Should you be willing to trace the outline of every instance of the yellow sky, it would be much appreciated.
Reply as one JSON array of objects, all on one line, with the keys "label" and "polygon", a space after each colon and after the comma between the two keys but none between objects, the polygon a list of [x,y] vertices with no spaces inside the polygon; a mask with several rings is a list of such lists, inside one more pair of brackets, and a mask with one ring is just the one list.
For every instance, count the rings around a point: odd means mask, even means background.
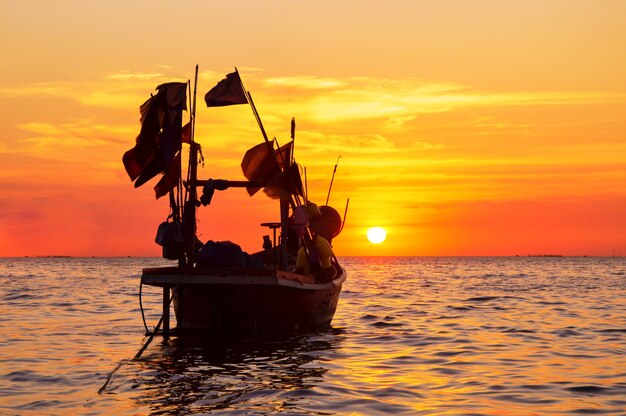
[{"label": "yellow sky", "polygon": [[[191,78],[196,64],[200,65],[199,98],[237,65],[256,103],[269,135],[287,142],[291,117],[297,117],[297,160],[307,168],[311,196],[323,203],[336,159],[341,156],[330,202],[341,212],[350,197],[346,229],[333,243],[339,255],[462,255],[567,254],[626,255],[626,57],[624,53],[626,1],[396,1],[132,1],[54,1],[0,0],[0,190],[0,255],[159,255],[153,240],[156,227],[167,215],[167,201],[154,201],[152,182],[135,191],[123,169],[121,158],[139,132],[138,107],[160,83]],[[243,180],[238,165],[245,150],[262,140],[249,107],[206,108],[199,107],[197,139],[203,145],[206,162],[200,176]],[[277,219],[273,201],[234,190],[216,195],[214,205],[201,211],[201,239],[231,239],[251,251],[260,248],[262,232],[258,223]],[[387,228],[387,241],[375,247],[364,236],[370,226]]]}]

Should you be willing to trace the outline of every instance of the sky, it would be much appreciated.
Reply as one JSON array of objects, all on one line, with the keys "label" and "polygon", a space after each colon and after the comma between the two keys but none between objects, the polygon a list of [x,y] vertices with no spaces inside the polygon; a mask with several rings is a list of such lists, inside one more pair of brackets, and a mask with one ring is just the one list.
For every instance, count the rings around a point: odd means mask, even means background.
[{"label": "sky", "polygon": [[[206,92],[237,66],[247,89],[251,92],[268,135],[283,143],[288,140],[291,116],[297,118],[296,160],[306,168],[310,199],[321,204],[326,200],[334,165],[340,157],[329,201],[342,215],[350,199],[344,231],[332,242],[337,255],[626,255],[626,2],[617,0],[472,0],[251,1],[151,0],[0,0],[0,256],[159,256],[155,230],[169,213],[166,199],[155,200],[152,181],[136,190],[124,170],[120,157],[133,146],[140,127],[138,109],[160,83],[189,80],[199,64],[199,104]],[[206,158],[199,177],[244,180],[239,164],[245,151],[263,140],[249,106],[210,108],[198,105],[196,136]],[[279,219],[277,203],[259,194],[251,198],[241,189],[217,193],[211,206],[199,210],[199,239],[231,240],[252,253],[262,247],[263,223]],[[375,246],[365,238],[368,227],[385,227],[387,240]]]}]

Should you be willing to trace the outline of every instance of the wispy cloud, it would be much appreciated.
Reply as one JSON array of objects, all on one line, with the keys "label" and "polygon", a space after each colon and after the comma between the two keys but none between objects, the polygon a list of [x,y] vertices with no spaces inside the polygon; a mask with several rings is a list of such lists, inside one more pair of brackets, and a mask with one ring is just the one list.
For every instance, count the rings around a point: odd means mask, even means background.
[{"label": "wispy cloud", "polygon": [[263,86],[269,88],[289,88],[311,90],[325,90],[349,87],[349,83],[343,80],[334,78],[326,78],[310,76],[293,76],[291,77],[268,78],[261,82]]},{"label": "wispy cloud", "polygon": [[399,152],[400,151],[393,142],[381,135],[377,134],[327,134],[316,132],[307,132],[302,135],[301,140],[298,140],[298,146],[301,146],[312,154],[320,153],[349,152],[355,155],[378,155],[382,157]]},{"label": "wispy cloud", "polygon": [[146,73],[134,72],[126,70],[120,70],[122,71],[104,76],[103,79],[108,80],[152,80],[161,78],[165,77],[163,73]]},{"label": "wispy cloud", "polygon": [[[602,91],[489,91],[476,89],[471,86],[457,83],[433,82],[419,78],[411,78],[396,80],[367,77],[344,77],[340,78],[305,76],[283,77],[264,77],[254,73],[247,87],[254,89],[255,101],[261,104],[264,113],[272,114],[272,118],[263,118],[268,124],[283,122],[294,114],[320,127],[329,125],[336,129],[342,124],[352,129],[373,131],[379,133],[403,132],[421,116],[471,109],[488,111],[497,108],[523,108],[535,106],[571,106],[626,103],[626,94]],[[491,118],[477,121],[474,126],[474,134],[489,134],[494,131],[516,130],[522,132],[531,128],[531,123],[519,123]]]},{"label": "wispy cloud", "polygon": [[[477,90],[467,85],[455,83],[430,82],[420,78],[409,78],[400,80],[366,77],[318,77],[312,76],[264,77],[259,70],[247,69],[250,79],[244,79],[247,89],[258,89],[255,94],[262,95],[264,101],[277,108],[287,102],[293,103],[296,96],[299,111],[304,111],[321,121],[359,120],[377,118],[392,118],[398,125],[414,118],[416,114],[448,111],[466,106],[509,105],[552,105],[608,103],[626,103],[626,94],[600,91],[524,91],[500,92]],[[137,72],[122,70],[105,75],[101,79],[88,82],[39,83],[22,85],[10,88],[0,88],[0,94],[6,97],[19,96],[34,96],[45,94],[74,99],[87,105],[125,107],[129,98],[144,97],[160,83],[174,79],[185,80],[185,76],[169,68],[161,72]],[[201,84],[198,91],[202,94],[224,77],[225,71],[203,71],[200,75]]]},{"label": "wispy cloud", "polygon": [[6,98],[23,97],[32,97],[36,99],[42,96],[46,96],[69,99],[89,107],[124,108],[137,108],[159,84],[177,79],[184,81],[185,79],[174,73],[158,72],[134,72],[127,70],[121,70],[116,72],[104,75],[101,79],[77,82],[52,82],[24,84],[6,88],[0,88],[0,95]]},{"label": "wispy cloud", "polygon": [[113,158],[119,160],[121,148],[132,146],[132,137],[135,132],[125,126],[104,125],[89,119],[83,119],[59,124],[41,123],[36,122],[19,124],[18,128],[29,133],[25,138],[17,140],[11,148],[5,147],[0,152],[5,153],[28,155],[46,160],[65,162],[70,162],[98,164],[102,167],[109,166],[108,162]]},{"label": "wispy cloud", "polygon": [[[455,167],[466,170],[495,165],[511,167],[524,162],[526,157],[552,164],[561,153],[553,149],[543,155],[525,154],[523,143],[517,153],[502,150],[510,141],[499,142],[490,135],[521,134],[537,125],[538,120],[477,115],[486,107],[615,103],[626,103],[626,94],[597,91],[560,91],[500,92],[480,91],[458,83],[429,82],[418,78],[394,80],[365,77],[315,77],[311,76],[269,77],[257,68],[246,69],[246,86],[256,94],[270,138],[277,132],[287,137],[289,119],[295,114],[304,125],[297,133],[298,158],[313,168],[332,163],[338,155],[343,155],[345,165],[355,167],[354,177],[366,175],[404,175],[409,178],[428,169],[433,175],[450,174]],[[56,122],[35,120],[17,124],[17,128],[28,134],[20,139],[12,149],[4,148],[5,152],[20,152],[48,159],[81,161],[88,155],[106,168],[113,168],[125,150],[131,147],[138,130],[137,109],[159,83],[169,81],[177,69],[165,68],[143,73],[121,70],[90,82],[40,83],[0,89],[0,94],[9,100],[13,97],[32,96],[34,100],[43,95],[75,100],[96,115],[114,110],[118,118],[107,121],[105,116],[82,117]],[[205,109],[199,99],[198,140],[213,150],[222,162],[212,161],[215,165],[226,168],[225,159],[235,167],[243,152],[261,138],[254,118],[245,106]],[[479,109],[465,118],[448,117],[417,133],[414,129],[418,121],[444,113],[467,108]],[[224,77],[226,71],[202,71],[199,93],[203,93]],[[483,134],[493,141],[483,144],[476,140],[469,142],[466,137]],[[581,160],[572,156],[566,162],[574,164]],[[119,121],[121,112],[128,115],[123,123]],[[451,128],[456,136],[450,141]]]}]

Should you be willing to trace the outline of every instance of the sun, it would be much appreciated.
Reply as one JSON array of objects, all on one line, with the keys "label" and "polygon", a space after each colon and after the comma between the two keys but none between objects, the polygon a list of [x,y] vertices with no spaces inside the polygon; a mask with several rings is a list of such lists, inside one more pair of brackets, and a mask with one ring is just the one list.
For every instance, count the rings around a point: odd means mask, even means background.
[{"label": "sun", "polygon": [[380,227],[373,227],[368,229],[367,233],[367,237],[370,242],[374,244],[379,244],[385,241],[387,233],[386,233],[385,229],[384,229]]}]

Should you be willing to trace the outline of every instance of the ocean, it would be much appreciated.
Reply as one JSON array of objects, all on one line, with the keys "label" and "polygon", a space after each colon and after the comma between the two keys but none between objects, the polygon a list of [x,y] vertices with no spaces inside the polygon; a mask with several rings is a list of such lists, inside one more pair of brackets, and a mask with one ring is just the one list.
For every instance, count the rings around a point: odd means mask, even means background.
[{"label": "ocean", "polygon": [[[200,339],[155,338],[138,361],[130,360],[146,340],[138,299],[140,269],[172,263],[153,258],[0,258],[0,415],[161,415],[172,414],[399,415],[575,415],[588,414],[626,415],[626,258],[542,257],[353,257],[340,259],[349,272],[331,329],[274,338],[249,337],[229,339],[216,336]],[[160,315],[161,293],[157,289],[143,286],[143,303],[149,327],[154,327]],[[99,392],[110,374],[110,382]]]}]

